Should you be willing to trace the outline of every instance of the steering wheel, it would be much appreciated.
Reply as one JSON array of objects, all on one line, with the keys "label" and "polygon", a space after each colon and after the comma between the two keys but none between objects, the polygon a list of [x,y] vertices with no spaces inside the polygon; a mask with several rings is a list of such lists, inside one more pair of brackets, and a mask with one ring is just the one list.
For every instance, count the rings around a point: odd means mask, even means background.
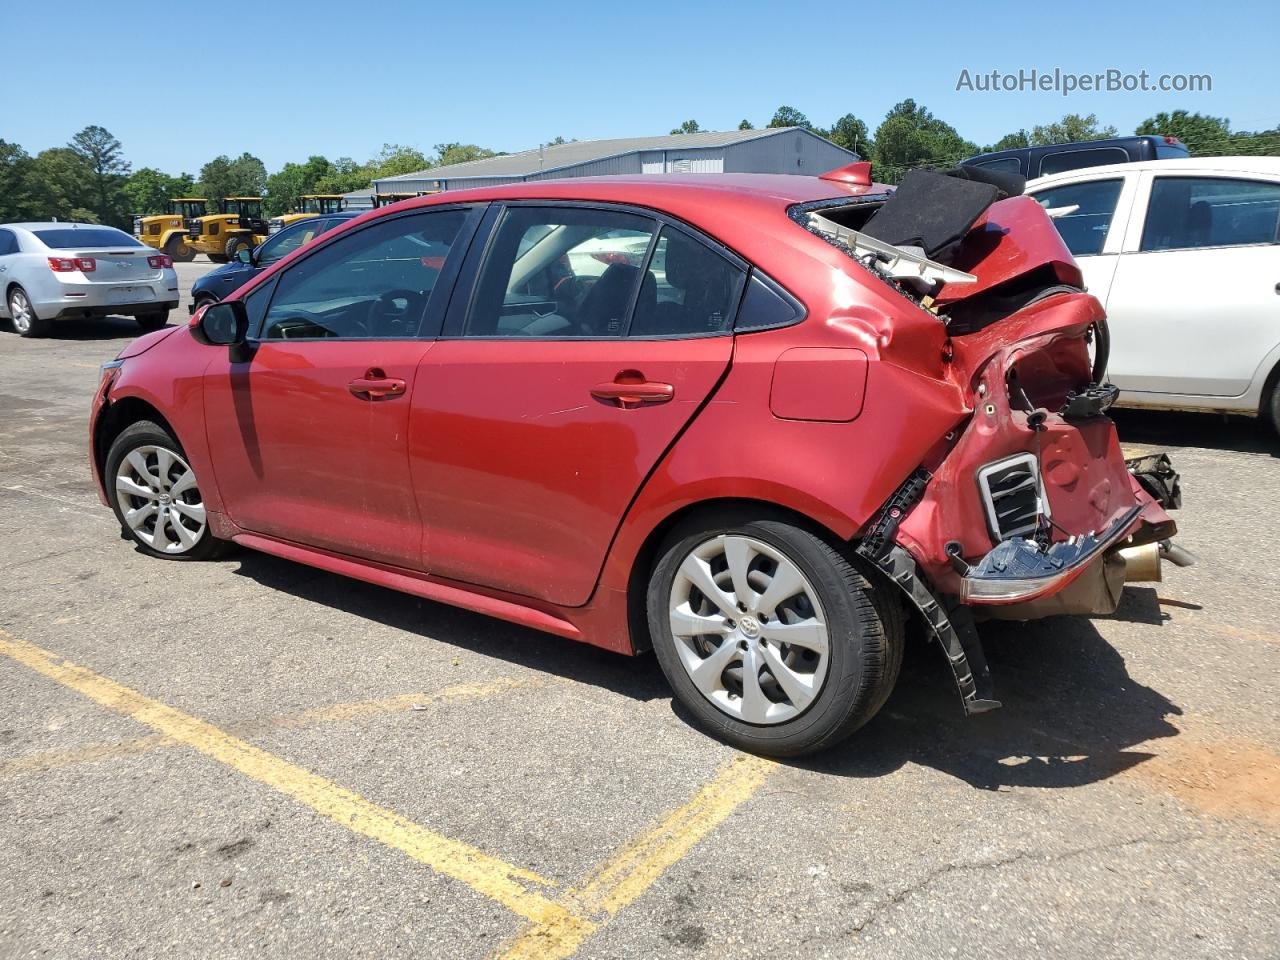
[{"label": "steering wheel", "polygon": [[[414,319],[421,320],[421,308],[425,303],[426,297],[422,292],[404,288],[396,288],[383,293],[371,304],[367,322],[368,331],[371,336],[409,337],[416,336],[417,331]],[[403,310],[397,306],[397,301],[404,301]]]}]

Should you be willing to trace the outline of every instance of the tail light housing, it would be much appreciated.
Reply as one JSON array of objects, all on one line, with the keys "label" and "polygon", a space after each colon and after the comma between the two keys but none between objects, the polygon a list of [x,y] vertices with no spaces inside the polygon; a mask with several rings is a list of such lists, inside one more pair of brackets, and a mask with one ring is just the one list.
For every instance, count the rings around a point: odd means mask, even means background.
[{"label": "tail light housing", "polygon": [[66,273],[79,271],[85,273],[90,273],[96,271],[96,260],[90,257],[76,258],[48,257],[48,264],[51,271],[55,273]]},{"label": "tail light housing", "polygon": [[173,267],[173,261],[170,256],[162,254],[148,257],[148,265],[153,269],[165,269]]}]

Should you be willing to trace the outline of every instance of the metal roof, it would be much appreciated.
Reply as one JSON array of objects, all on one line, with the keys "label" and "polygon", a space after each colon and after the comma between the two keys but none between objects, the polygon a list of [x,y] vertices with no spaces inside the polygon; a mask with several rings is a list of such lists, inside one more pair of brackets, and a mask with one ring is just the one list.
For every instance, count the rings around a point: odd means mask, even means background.
[{"label": "metal roof", "polygon": [[699,149],[721,147],[803,129],[795,126],[752,130],[742,130],[570,142],[487,158],[431,168],[407,174],[377,179],[374,184],[393,184],[397,181],[444,179],[451,180],[474,177],[520,177],[550,170],[574,166],[608,157],[646,151]]}]

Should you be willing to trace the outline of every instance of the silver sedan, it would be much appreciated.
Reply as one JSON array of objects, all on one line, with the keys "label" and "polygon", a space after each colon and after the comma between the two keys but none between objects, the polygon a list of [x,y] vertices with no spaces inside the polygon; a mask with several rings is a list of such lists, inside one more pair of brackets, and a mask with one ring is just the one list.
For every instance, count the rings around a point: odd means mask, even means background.
[{"label": "silver sedan", "polygon": [[87,318],[119,315],[132,316],[144,331],[165,326],[169,311],[178,305],[178,285],[172,259],[115,228],[90,224],[49,222],[0,224],[0,317],[9,317],[16,332],[25,337],[45,335],[53,321],[70,318]]}]

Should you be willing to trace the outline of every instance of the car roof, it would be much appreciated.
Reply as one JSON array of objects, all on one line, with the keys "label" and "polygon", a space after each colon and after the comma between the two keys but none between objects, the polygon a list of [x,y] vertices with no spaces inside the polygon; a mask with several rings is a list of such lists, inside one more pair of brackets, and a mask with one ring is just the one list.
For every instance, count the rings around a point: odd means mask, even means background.
[{"label": "car roof", "polygon": [[1072,169],[1030,180],[1026,186],[1027,190],[1043,185],[1070,179],[1088,179],[1132,172],[1152,171],[1159,172],[1258,173],[1280,175],[1280,157],[1246,156],[1218,156],[1163,159],[1111,164]]},{"label": "car roof", "polygon": [[[518,182],[493,186],[451,190],[396,202],[395,212],[423,209],[446,204],[511,200],[536,200],[616,203],[651,209],[673,216],[727,242],[729,234],[741,238],[759,226],[762,216],[776,215],[798,203],[886,194],[890,188],[880,184],[855,184],[812,176],[777,174],[635,174]],[[365,214],[378,217],[392,208],[384,207]],[[777,243],[771,235],[766,242]]]},{"label": "car roof", "polygon": [[116,230],[127,235],[126,231],[107,225],[66,221],[49,221],[45,222],[26,222],[0,223],[0,227],[7,228],[15,228],[30,232],[46,229],[77,228],[100,229],[106,228]]}]

